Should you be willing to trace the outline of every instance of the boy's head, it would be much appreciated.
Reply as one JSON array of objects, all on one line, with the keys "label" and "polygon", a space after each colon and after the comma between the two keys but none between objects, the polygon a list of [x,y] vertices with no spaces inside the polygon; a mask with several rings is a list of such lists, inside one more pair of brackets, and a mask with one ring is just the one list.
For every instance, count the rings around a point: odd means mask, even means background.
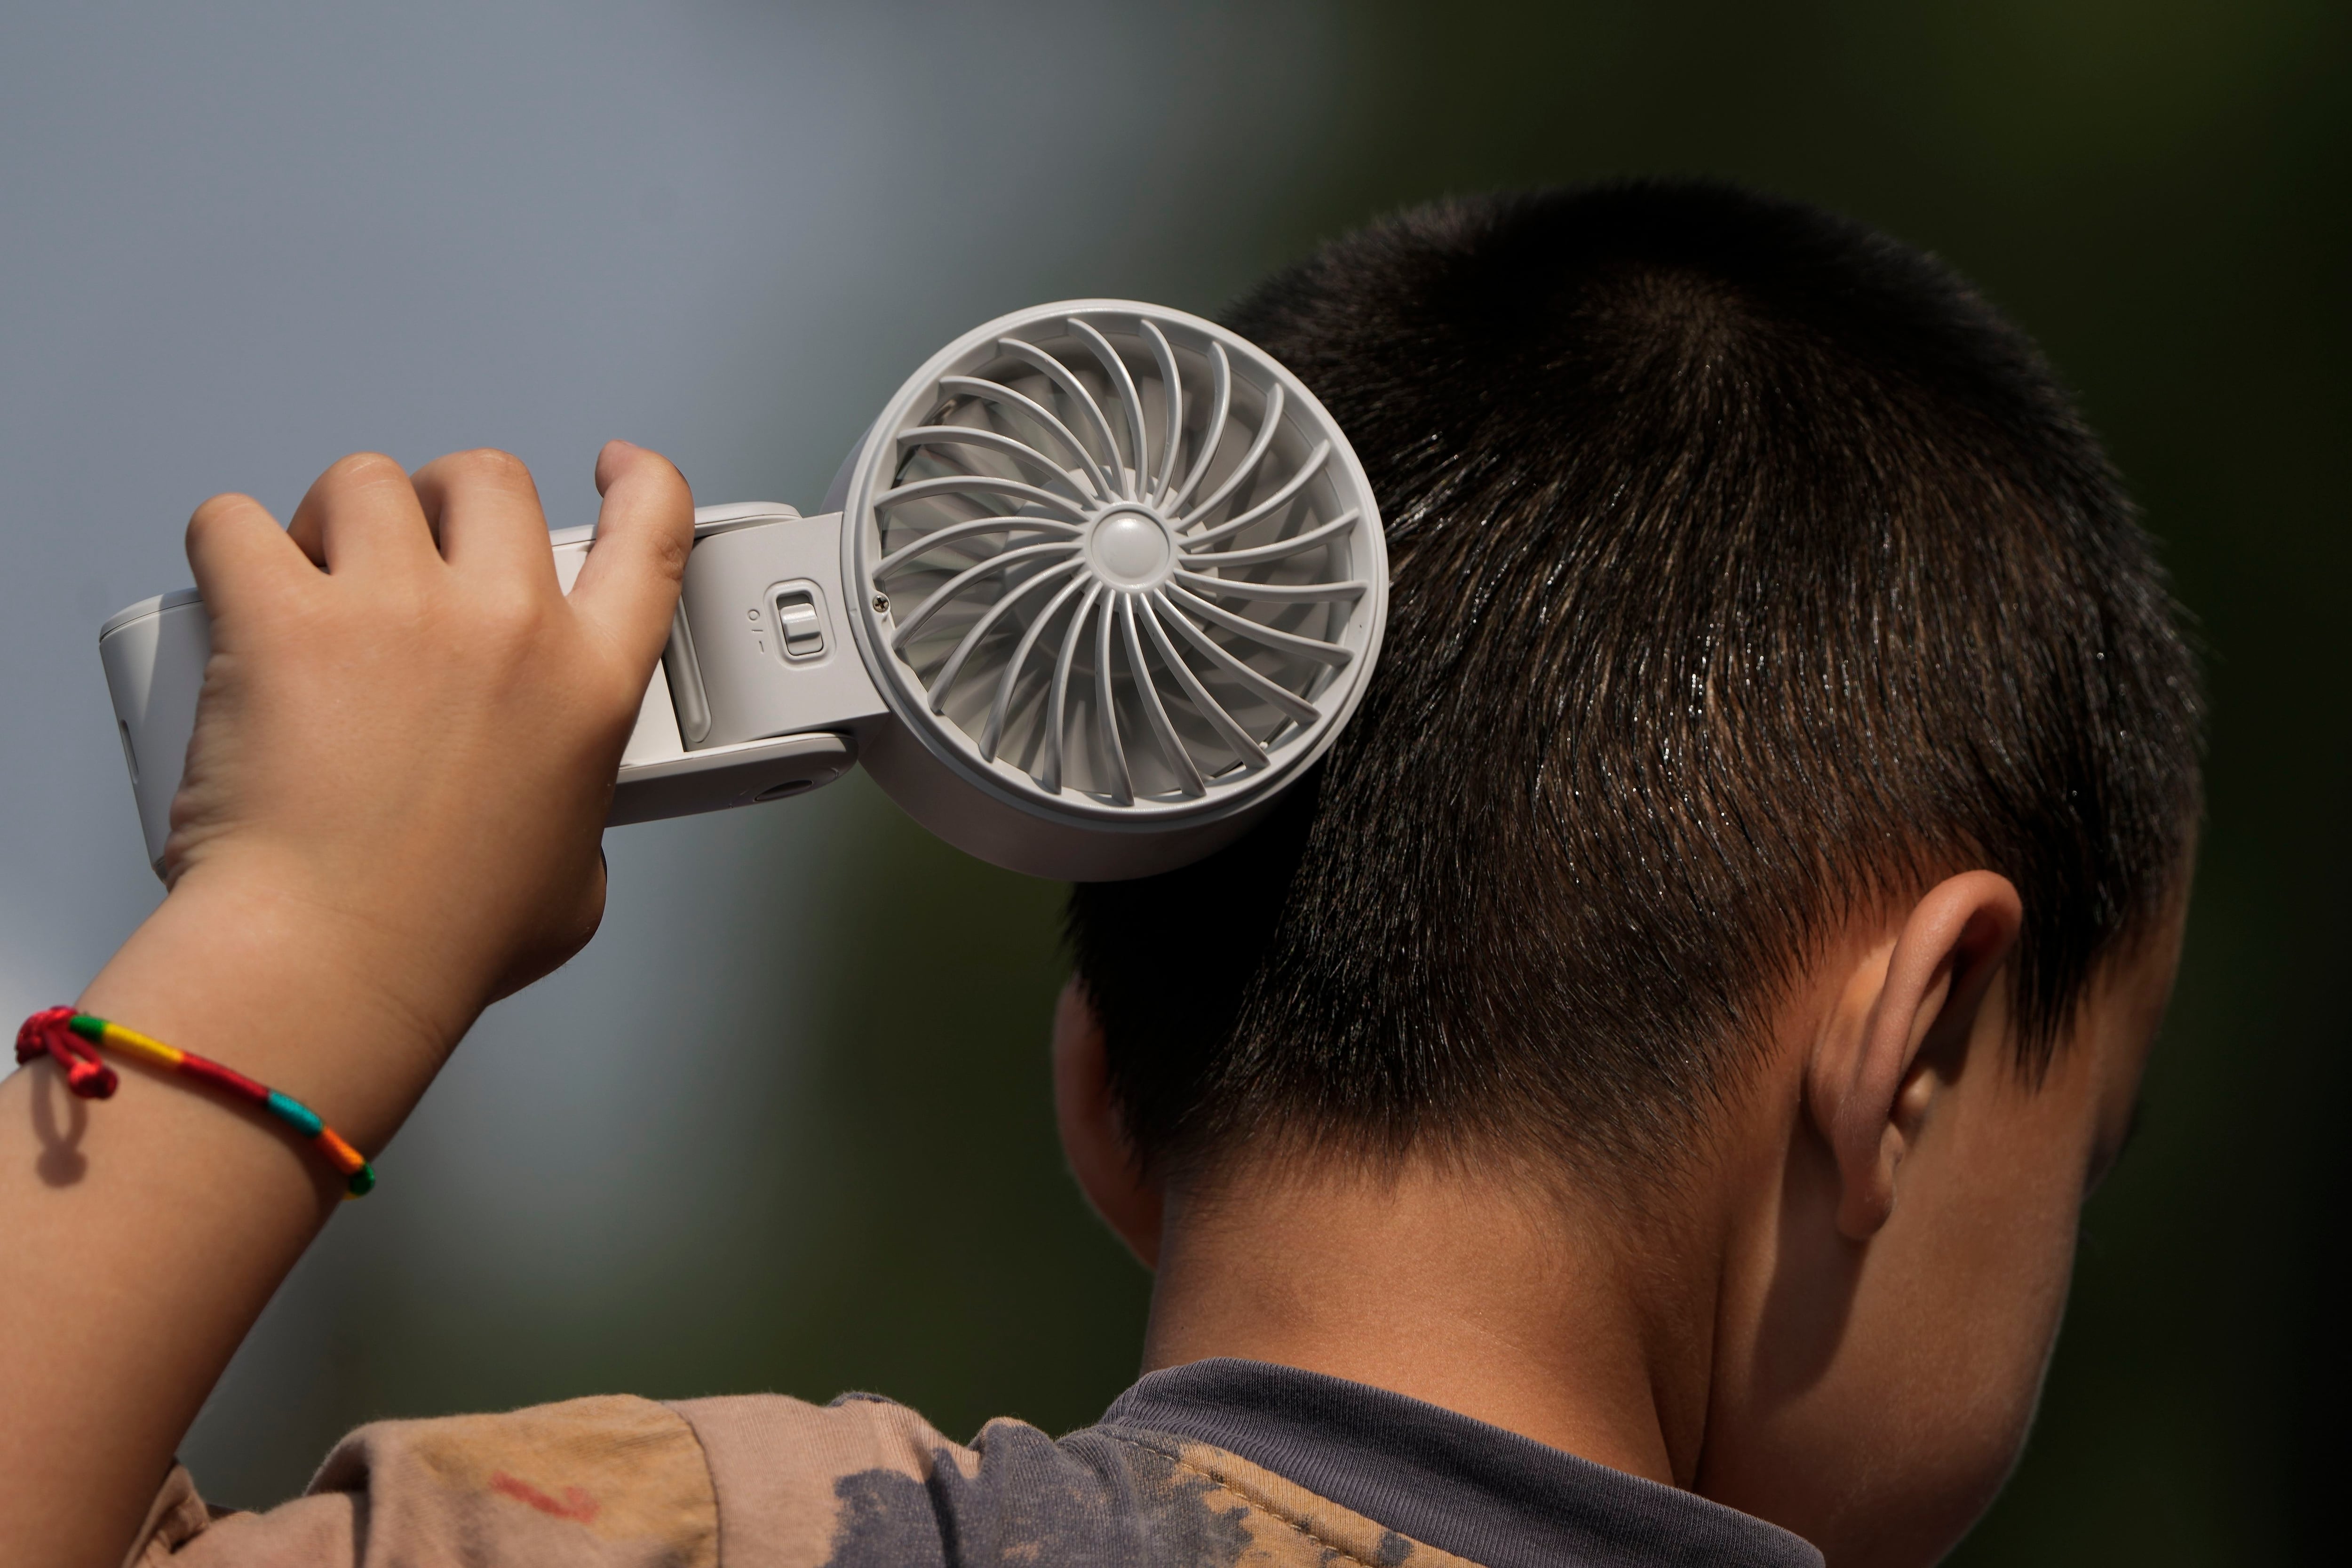
[{"label": "boy's head", "polygon": [[[1830,1184],[1847,1300],[1803,1351],[1735,1412],[1713,1394],[1703,1461],[1735,1502],[1746,1485],[1727,1426],[1789,1418],[1866,1339],[1869,1258],[1890,1254],[1864,1168],[1890,1138],[1887,1179],[1937,1096],[1971,1074],[1973,1155],[2018,1168],[1981,1176],[1982,1215],[2016,1246],[2063,1176],[2063,1225],[2043,1215],[2036,1302],[2015,1311],[1994,1412],[1943,1444],[1970,1449],[1971,1476],[1943,1479],[1948,1513],[2013,1452],[2054,1321],[2084,1169],[2112,1145],[2168,973],[2199,802],[2197,677],[2159,572],[2118,479],[2032,344],[1941,264],[1857,225],[1720,185],[1641,184],[1437,205],[1343,238],[1246,299],[1230,322],[1298,374],[1348,430],[1380,497],[1393,570],[1382,665],[1319,774],[1235,847],[1181,872],[1073,892],[1070,933],[1119,1133],[1142,1188],[1234,1204],[1280,1172],[1547,1172],[1635,1215],[1716,1213],[1758,1101],[1792,1087],[1790,1164],[1770,1182],[1793,1205],[1809,1139]],[[1917,1398],[1949,1402],[1955,1386],[1912,1368]],[[1773,1288],[1792,1288],[1784,1215]]]}]

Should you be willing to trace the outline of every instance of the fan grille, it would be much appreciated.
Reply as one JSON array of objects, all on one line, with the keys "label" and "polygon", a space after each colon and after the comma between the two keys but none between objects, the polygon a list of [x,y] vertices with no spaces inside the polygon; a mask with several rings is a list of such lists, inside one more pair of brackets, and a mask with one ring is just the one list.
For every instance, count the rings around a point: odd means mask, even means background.
[{"label": "fan grille", "polygon": [[1347,714],[1377,649],[1386,579],[1376,510],[1354,457],[1318,404],[1269,358],[1211,323],[1148,306],[1049,307],[982,328],[909,387],[870,440],[854,507],[868,632],[897,685],[901,714],[928,717],[931,736],[1003,786],[1090,814],[1188,813],[1257,792],[1313,756]]}]

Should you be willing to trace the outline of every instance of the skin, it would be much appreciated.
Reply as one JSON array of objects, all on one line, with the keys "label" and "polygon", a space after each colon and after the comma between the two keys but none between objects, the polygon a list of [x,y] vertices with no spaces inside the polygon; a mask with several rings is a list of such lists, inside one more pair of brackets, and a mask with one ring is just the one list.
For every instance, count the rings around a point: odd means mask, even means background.
[{"label": "skin", "polygon": [[[386,1145],[483,1005],[557,966],[593,933],[605,894],[599,839],[618,760],[667,630],[691,534],[691,493],[675,468],[654,453],[614,442],[598,458],[599,540],[569,598],[559,590],[540,500],[521,463],[499,452],[458,453],[410,475],[378,455],[349,457],[321,476],[284,531],[249,497],[215,497],[190,521],[188,554],[214,620],[215,647],[166,859],[170,893],[80,996],[80,1007],[238,1068],[311,1105],[372,1158]],[[337,1205],[338,1184],[320,1162],[257,1117],[124,1063],[118,1095],[99,1106],[72,1099],[46,1060],[0,1083],[0,1563],[116,1568],[199,1406],[265,1302]]]},{"label": "skin", "polygon": [[1058,1122],[1074,1173],[1101,1215],[1155,1273],[1146,1370],[1223,1355],[1287,1363],[1411,1394],[1636,1475],[1694,1490],[1804,1535],[1837,1567],[1936,1562],[1989,1505],[2022,1447],[2065,1301],[2081,1205],[2120,1152],[2178,963],[2179,911],[2096,976],[2047,1074],[2035,1082],[2018,1068],[2007,988],[2021,904],[2005,878],[1975,869],[1941,881],[1903,907],[1853,922],[1791,985],[1752,1078],[1717,1121],[1672,1192],[1633,1205],[1606,1186],[1502,1159],[1373,1172],[1289,1152],[1221,1169],[1212,1182],[1171,1185],[1139,1177],[1107,1090],[1102,1033],[1076,983],[1062,996],[1053,1038]]},{"label": "skin", "polygon": [[[1704,1136],[1675,1190],[1644,1205],[1507,1159],[1373,1173],[1298,1159],[1223,1171],[1217,1184],[1168,1187],[1138,1178],[1105,1089],[1101,1037],[1079,993],[1065,995],[1055,1035],[1056,1103],[1072,1168],[1103,1215],[1157,1271],[1147,1366],[1227,1354],[1288,1363],[1416,1395],[1633,1473],[1694,1489],[1807,1534],[1838,1564],[1932,1561],[1990,1500],[2021,1442],[2062,1309],[2080,1202],[2119,1149],[2178,952],[2178,918],[2100,976],[2047,1078],[2031,1085],[2012,1070],[2005,977],[2021,911],[2006,880],[1971,870],[1845,931],[1795,979],[1753,1075]],[[386,1146],[483,1005],[558,965],[593,933],[604,900],[599,838],[618,759],[667,634],[691,534],[691,495],[667,460],[618,442],[598,458],[599,542],[571,595],[558,591],[540,502],[522,465],[499,452],[458,453],[410,475],[378,455],[350,457],[322,475],[284,531],[248,497],[215,497],[191,521],[188,552],[214,619],[215,648],[167,856],[169,895],[82,994],[80,1006],[233,1065],[307,1101],[373,1158]],[[272,1123],[123,1063],[121,1092],[100,1107],[70,1099],[46,1061],[0,1084],[0,1563],[117,1565],[189,1424],[261,1308],[337,1205],[337,1180]]]}]

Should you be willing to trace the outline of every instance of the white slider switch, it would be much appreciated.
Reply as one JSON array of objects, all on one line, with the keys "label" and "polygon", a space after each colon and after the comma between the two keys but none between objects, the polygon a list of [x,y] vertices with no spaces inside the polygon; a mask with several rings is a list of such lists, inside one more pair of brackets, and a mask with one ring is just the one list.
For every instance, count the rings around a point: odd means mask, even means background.
[{"label": "white slider switch", "polygon": [[812,593],[803,589],[787,589],[777,594],[774,603],[782,647],[787,658],[803,659],[814,658],[823,653],[825,647],[822,619]]}]

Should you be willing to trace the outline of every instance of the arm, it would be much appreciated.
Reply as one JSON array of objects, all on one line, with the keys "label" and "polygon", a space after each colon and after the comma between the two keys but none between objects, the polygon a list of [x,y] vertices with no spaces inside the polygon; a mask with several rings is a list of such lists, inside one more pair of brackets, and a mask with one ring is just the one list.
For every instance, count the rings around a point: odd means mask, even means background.
[{"label": "arm", "polygon": [[[215,498],[191,521],[188,549],[216,639],[166,858],[170,892],[79,998],[79,1007],[222,1061],[303,1100],[372,1158],[391,1139],[483,1005],[557,966],[593,933],[604,899],[599,837],[617,763],[667,630],[691,531],[691,497],[675,468],[653,453],[615,442],[599,457],[599,542],[569,599],[559,591],[538,499],[521,465],[499,454],[460,454],[408,476],[383,457],[348,458],[320,479],[284,531],[247,498]],[[116,1565],[188,1425],[265,1302],[333,1210],[341,1183],[266,1119],[117,1060],[122,1089],[101,1105],[72,1100],[45,1061],[0,1082],[0,1563]]]}]

